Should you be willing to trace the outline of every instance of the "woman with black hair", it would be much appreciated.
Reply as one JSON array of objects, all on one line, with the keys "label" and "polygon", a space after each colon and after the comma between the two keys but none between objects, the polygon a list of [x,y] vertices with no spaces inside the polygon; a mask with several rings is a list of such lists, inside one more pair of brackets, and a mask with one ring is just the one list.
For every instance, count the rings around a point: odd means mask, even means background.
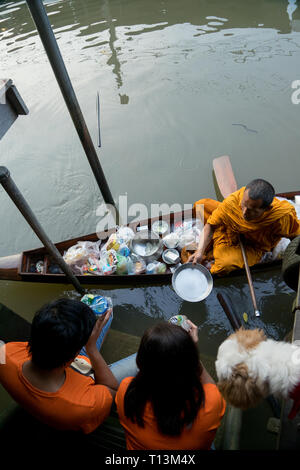
[{"label": "woman with black hair", "polygon": [[116,395],[116,402],[120,421],[125,430],[127,450],[141,450],[210,449],[217,429],[225,412],[225,403],[214,382],[199,360],[197,345],[198,339],[198,329],[193,323],[189,322],[191,328],[189,333],[179,326],[165,322],[157,324],[146,331],[142,338],[136,360],[139,371],[135,377],[128,377],[123,380]]}]

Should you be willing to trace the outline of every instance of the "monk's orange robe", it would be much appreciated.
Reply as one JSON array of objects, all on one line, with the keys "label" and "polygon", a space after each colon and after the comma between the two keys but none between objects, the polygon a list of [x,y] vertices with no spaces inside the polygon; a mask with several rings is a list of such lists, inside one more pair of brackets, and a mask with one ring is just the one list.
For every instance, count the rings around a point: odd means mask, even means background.
[{"label": "monk's orange robe", "polygon": [[292,238],[300,234],[300,222],[297,218],[296,212],[293,206],[287,201],[274,198],[270,209],[265,211],[260,217],[252,221],[246,221],[242,214],[241,203],[245,189],[243,186],[241,189],[233,193],[221,203],[210,199],[201,199],[194,204],[196,211],[199,210],[199,205],[204,204],[204,222],[212,225],[216,227],[213,235],[213,250],[212,255],[214,259],[214,263],[211,269],[211,273],[227,273],[237,268],[243,268],[244,264],[238,238],[239,234],[243,234],[248,263],[251,266],[259,262],[263,253],[271,251],[275,247],[282,237]]}]

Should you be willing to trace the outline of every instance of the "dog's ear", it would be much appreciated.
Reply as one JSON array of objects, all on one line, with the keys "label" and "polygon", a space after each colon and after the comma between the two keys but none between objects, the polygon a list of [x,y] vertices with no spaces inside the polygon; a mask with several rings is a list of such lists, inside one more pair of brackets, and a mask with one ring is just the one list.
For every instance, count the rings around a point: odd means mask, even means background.
[{"label": "dog's ear", "polygon": [[241,363],[234,367],[231,377],[225,380],[220,380],[217,385],[221,393],[229,404],[237,408],[246,409],[257,406],[269,393],[268,385],[249,376],[247,365],[243,363]]}]

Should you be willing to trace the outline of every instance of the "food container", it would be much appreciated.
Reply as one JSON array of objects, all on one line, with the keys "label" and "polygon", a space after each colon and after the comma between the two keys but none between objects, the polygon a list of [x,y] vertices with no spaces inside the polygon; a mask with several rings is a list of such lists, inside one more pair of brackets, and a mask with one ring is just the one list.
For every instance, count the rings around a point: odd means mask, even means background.
[{"label": "food container", "polygon": [[179,252],[175,249],[168,249],[163,252],[162,257],[165,263],[168,264],[177,264],[180,260],[180,256]]},{"label": "food container", "polygon": [[211,292],[213,287],[213,279],[209,270],[200,264],[186,263],[176,269],[172,277],[172,285],[178,296],[187,301],[194,302],[198,302],[205,299]]},{"label": "food container", "polygon": [[173,249],[174,249],[178,246],[179,242],[179,236],[174,232],[172,232],[168,234],[163,238],[163,244],[164,244],[166,248]]},{"label": "food container", "polygon": [[169,228],[169,224],[164,220],[156,220],[152,225],[152,230],[155,234],[159,235],[163,235],[167,232]]},{"label": "food container", "polygon": [[136,233],[134,237],[131,242],[131,248],[132,252],[144,260],[147,264],[156,260],[160,257],[163,249],[162,242],[159,236],[153,232],[147,230],[143,230],[143,231]]}]

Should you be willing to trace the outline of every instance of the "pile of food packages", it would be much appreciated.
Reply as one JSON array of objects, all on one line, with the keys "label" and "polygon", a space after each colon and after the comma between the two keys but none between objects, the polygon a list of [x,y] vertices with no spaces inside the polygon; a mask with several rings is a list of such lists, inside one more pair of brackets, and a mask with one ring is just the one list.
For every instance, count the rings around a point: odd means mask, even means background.
[{"label": "pile of food packages", "polygon": [[120,226],[115,233],[111,234],[106,242],[102,245],[101,239],[95,242],[85,241],[80,241],[75,245],[69,248],[64,254],[64,260],[71,268],[75,275],[113,275],[111,274],[124,275],[165,273],[167,269],[167,265],[177,265],[180,260],[180,252],[182,248],[196,242],[199,243],[200,231],[194,221],[184,222],[174,227],[174,231],[170,232],[168,223],[164,221],[157,221],[156,225],[152,226],[151,230],[161,238],[166,249],[163,253],[163,262],[156,260],[147,263],[144,257],[138,255],[131,250],[131,243],[135,236],[134,230],[127,226]]}]

